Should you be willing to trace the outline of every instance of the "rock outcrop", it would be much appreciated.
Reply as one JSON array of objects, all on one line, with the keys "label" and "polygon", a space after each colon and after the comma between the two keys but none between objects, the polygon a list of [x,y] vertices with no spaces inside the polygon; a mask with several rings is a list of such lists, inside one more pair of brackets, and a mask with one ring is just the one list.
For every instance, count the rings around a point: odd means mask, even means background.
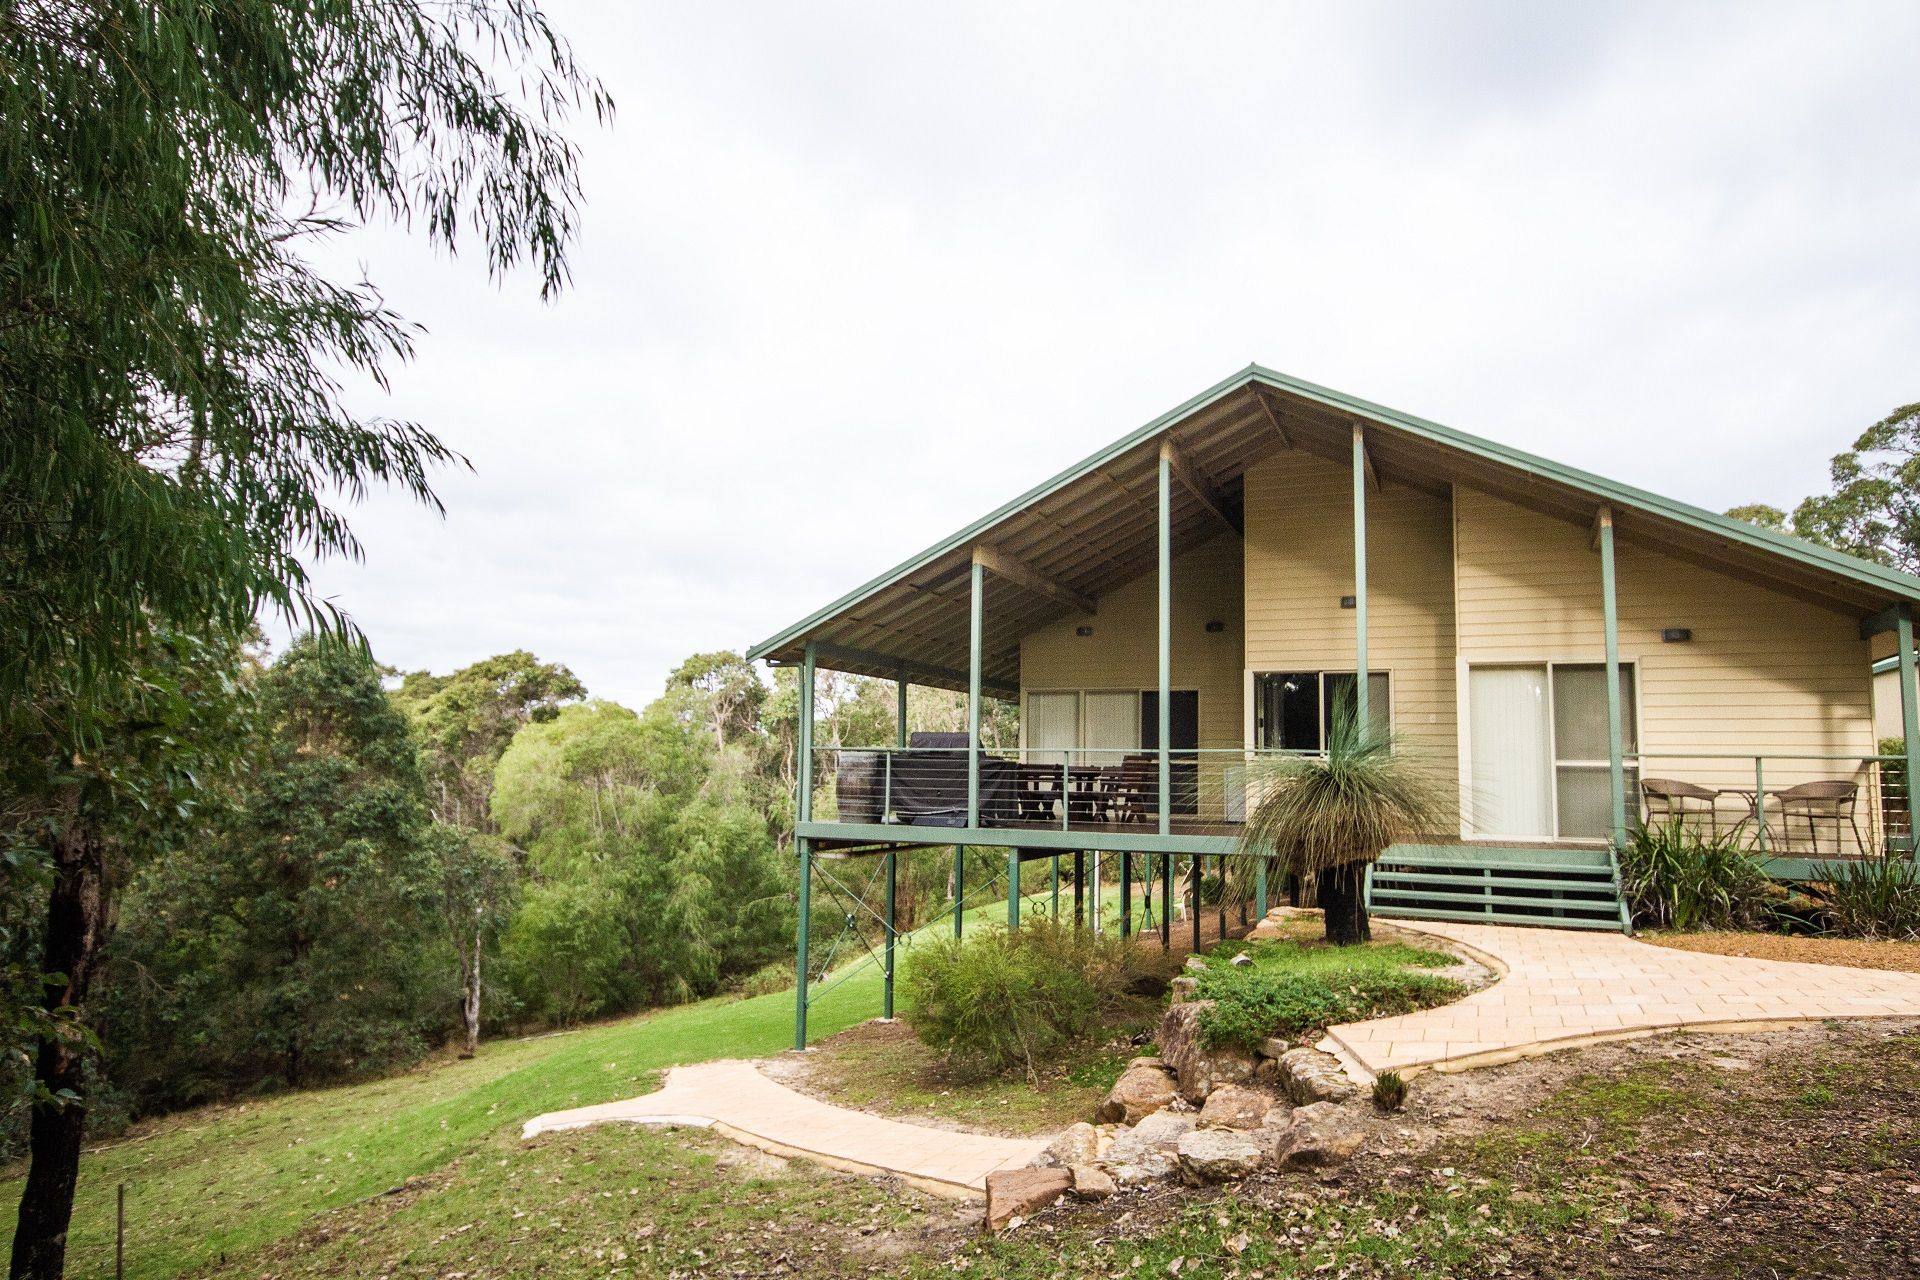
[{"label": "rock outcrop", "polygon": [[1208,1047],[1203,1042],[1200,1025],[1202,1015],[1215,1007],[1213,1000],[1198,1000],[1170,1006],[1163,1017],[1159,1033],[1161,1056],[1174,1072],[1178,1093],[1195,1106],[1202,1105],[1215,1088],[1223,1084],[1243,1084],[1253,1079],[1254,1057],[1237,1046]]},{"label": "rock outcrop", "polygon": [[986,1231],[999,1232],[1059,1199],[1072,1186],[1072,1176],[1067,1170],[1055,1168],[1028,1168],[990,1173],[986,1179]]},{"label": "rock outcrop", "polygon": [[1175,1077],[1158,1059],[1140,1058],[1126,1069],[1098,1109],[1097,1117],[1101,1122],[1135,1125],[1148,1116],[1163,1109],[1178,1096]]},{"label": "rock outcrop", "polygon": [[1257,1171],[1266,1163],[1267,1155],[1261,1144],[1245,1133],[1217,1130],[1196,1130],[1182,1137],[1176,1145],[1176,1159],[1183,1178],[1192,1186],[1241,1180]]}]

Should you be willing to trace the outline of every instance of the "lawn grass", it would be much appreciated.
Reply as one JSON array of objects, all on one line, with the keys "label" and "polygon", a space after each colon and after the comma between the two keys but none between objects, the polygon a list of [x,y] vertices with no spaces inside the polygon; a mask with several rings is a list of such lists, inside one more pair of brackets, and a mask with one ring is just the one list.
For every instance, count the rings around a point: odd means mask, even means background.
[{"label": "lawn grass", "polygon": [[[745,999],[722,997],[569,1032],[485,1045],[473,1060],[435,1063],[376,1082],[274,1096],[254,1102],[206,1108],[140,1126],[125,1139],[89,1151],[83,1159],[70,1244],[72,1273],[89,1275],[111,1265],[116,1184],[127,1184],[128,1276],[156,1280],[251,1250],[297,1231],[313,1215],[361,1201],[435,1171],[544,1112],[609,1101],[652,1090],[665,1067],[719,1058],[768,1056],[792,1047],[795,999],[789,990]],[[815,1040],[879,1015],[883,977],[877,966],[855,962],[818,987],[810,1007],[810,1038]],[[969,924],[1005,921],[1005,904],[985,904],[968,912]],[[25,1168],[15,1167],[1,1186],[9,1193]],[[922,932],[952,928],[948,919]]]}]

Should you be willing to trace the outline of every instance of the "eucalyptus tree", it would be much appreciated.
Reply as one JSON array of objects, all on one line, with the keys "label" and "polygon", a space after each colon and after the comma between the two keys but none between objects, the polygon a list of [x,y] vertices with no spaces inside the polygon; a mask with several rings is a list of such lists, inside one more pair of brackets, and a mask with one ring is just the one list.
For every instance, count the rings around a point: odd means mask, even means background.
[{"label": "eucalyptus tree", "polygon": [[1790,513],[1761,503],[1732,508],[1727,514],[1907,572],[1920,572],[1920,403],[1898,407],[1858,436],[1850,448],[1832,457],[1829,466],[1830,491],[1805,498]]},{"label": "eucalyptus tree", "polygon": [[[336,634],[352,629],[313,589],[307,564],[360,551],[339,504],[388,483],[437,508],[430,475],[459,456],[424,426],[355,413],[343,390],[349,374],[380,384],[419,336],[367,280],[334,280],[313,262],[311,242],[373,219],[401,223],[450,253],[476,247],[494,278],[526,268],[550,297],[565,285],[580,196],[577,152],[561,131],[572,113],[606,116],[612,105],[532,0],[203,0],[5,0],[0,10],[0,482],[0,714],[12,741],[56,737],[80,759],[116,731],[127,683],[155,629],[240,636],[263,606]],[[108,914],[80,855],[107,804],[99,789],[54,775],[12,815],[21,830],[52,814],[39,857],[50,869],[46,964],[73,947],[96,949]],[[34,1153],[12,1251],[14,1276],[61,1274],[80,1129],[63,1113],[78,1105],[49,1091],[34,1107]]]}]

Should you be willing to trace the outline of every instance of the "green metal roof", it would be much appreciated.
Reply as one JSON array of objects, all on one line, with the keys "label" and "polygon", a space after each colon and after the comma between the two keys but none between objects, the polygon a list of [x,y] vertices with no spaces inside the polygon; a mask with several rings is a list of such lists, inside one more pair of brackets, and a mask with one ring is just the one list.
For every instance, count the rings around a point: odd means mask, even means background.
[{"label": "green metal roof", "polygon": [[1234,374],[1056,475],[749,649],[750,660],[780,654],[854,607],[942,559],[987,538],[998,526],[1173,429],[1184,421],[1245,390],[1265,388],[1289,398],[1370,423],[1492,466],[1519,479],[1545,482],[1613,506],[1619,512],[1638,512],[1781,561],[1781,568],[1815,572],[1855,588],[1852,594],[1876,601],[1876,608],[1897,601],[1920,601],[1920,578],[1584,471],[1256,365]]}]

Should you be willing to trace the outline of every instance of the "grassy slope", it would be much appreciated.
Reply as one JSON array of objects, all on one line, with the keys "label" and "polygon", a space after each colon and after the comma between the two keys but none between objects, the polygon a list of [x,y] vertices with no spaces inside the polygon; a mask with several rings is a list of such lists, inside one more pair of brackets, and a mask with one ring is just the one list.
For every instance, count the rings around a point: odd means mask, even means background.
[{"label": "grassy slope", "polygon": [[[474,1060],[429,1066],[373,1083],[283,1095],[256,1102],[186,1113],[141,1128],[132,1138],[89,1152],[84,1160],[71,1240],[71,1271],[82,1275],[111,1264],[115,1185],[126,1182],[130,1276],[168,1277],[288,1235],[314,1214],[359,1201],[436,1170],[540,1113],[617,1099],[653,1089],[661,1068],[716,1058],[766,1056],[792,1046],[794,998],[790,990],[747,999],[719,998],[564,1034],[487,1045]],[[814,1040],[879,1015],[883,982],[877,965],[847,966],[813,1000],[809,1029]],[[1004,902],[970,910],[969,922],[994,923],[1005,919]]]}]

